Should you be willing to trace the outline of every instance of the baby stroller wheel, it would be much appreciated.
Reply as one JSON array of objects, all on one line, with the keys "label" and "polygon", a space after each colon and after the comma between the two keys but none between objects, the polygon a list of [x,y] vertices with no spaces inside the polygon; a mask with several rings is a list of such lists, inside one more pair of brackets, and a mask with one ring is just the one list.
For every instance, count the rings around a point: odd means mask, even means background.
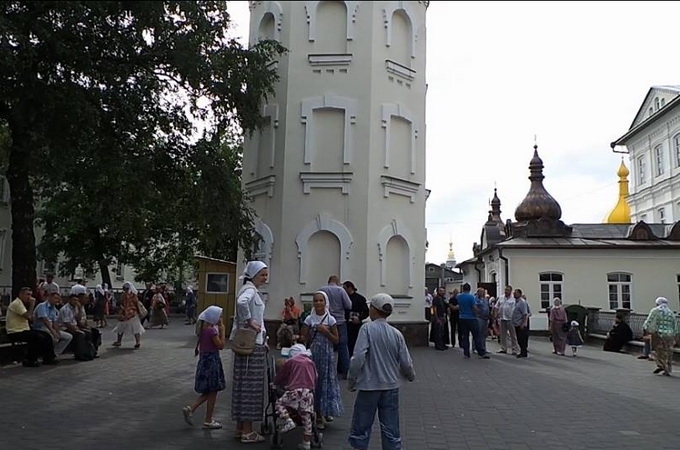
[{"label": "baby stroller wheel", "polygon": [[319,432],[318,432],[312,436],[312,441],[310,446],[314,448],[322,448],[323,446],[323,433]]}]

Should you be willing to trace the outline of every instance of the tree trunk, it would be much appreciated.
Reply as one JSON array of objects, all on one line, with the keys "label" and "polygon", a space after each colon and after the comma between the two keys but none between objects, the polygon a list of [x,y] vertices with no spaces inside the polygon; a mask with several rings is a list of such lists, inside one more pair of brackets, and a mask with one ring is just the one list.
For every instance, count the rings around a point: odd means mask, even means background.
[{"label": "tree trunk", "polygon": [[10,150],[9,163],[6,175],[10,189],[11,205],[12,237],[12,296],[16,296],[22,287],[29,287],[36,291],[36,246],[34,228],[35,213],[33,192],[30,182],[30,152],[24,149],[26,144],[19,136],[13,135],[13,142]]},{"label": "tree trunk", "polygon": [[112,286],[111,279],[108,263],[103,260],[101,260],[98,262],[101,275],[102,285],[102,287],[105,282],[111,290]]}]

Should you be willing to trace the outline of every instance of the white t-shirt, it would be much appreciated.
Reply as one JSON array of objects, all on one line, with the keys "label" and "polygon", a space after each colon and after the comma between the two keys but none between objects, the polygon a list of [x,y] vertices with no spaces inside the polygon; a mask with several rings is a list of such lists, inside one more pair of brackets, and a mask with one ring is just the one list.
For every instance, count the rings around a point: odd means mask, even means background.
[{"label": "white t-shirt", "polygon": [[318,316],[317,314],[313,313],[307,316],[304,322],[308,327],[313,328],[323,323],[329,327],[336,325],[337,321],[328,311],[322,316]]}]

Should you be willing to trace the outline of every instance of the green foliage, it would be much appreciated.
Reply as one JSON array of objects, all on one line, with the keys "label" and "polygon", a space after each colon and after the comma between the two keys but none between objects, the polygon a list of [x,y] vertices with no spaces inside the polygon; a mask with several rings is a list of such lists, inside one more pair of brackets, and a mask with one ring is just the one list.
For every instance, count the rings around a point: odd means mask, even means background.
[{"label": "green foliage", "polygon": [[[285,50],[276,42],[266,40],[249,49],[226,37],[229,20],[224,1],[148,1],[126,2],[104,1],[1,1],[0,6],[0,119],[8,124],[12,141],[11,152],[19,152],[33,169],[31,183],[40,201],[39,220],[45,231],[39,250],[48,261],[65,256],[64,271],[71,271],[80,263],[87,271],[116,260],[138,267],[147,279],[155,278],[160,271],[188,265],[196,252],[217,258],[233,257],[238,245],[249,245],[252,239],[252,212],[245,204],[239,178],[239,134],[257,129],[263,122],[259,105],[272,91],[278,76],[269,62]],[[13,201],[20,201],[22,192],[12,192]],[[34,255],[34,247],[19,250]]]}]

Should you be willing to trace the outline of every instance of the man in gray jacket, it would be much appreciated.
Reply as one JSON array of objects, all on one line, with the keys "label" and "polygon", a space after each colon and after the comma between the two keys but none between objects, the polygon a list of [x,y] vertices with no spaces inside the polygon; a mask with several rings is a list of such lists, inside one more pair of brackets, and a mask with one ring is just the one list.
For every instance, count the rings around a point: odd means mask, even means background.
[{"label": "man in gray jacket", "polygon": [[348,379],[348,388],[352,391],[358,390],[354,406],[351,430],[348,441],[353,449],[366,450],[369,446],[371,430],[377,410],[381,426],[382,449],[401,450],[401,441],[399,423],[399,396],[400,378],[405,378],[409,381],[414,381],[415,374],[411,357],[401,332],[387,323],[386,319],[394,310],[394,300],[389,294],[381,293],[371,297],[369,315],[371,322],[362,325],[350,364]]}]

